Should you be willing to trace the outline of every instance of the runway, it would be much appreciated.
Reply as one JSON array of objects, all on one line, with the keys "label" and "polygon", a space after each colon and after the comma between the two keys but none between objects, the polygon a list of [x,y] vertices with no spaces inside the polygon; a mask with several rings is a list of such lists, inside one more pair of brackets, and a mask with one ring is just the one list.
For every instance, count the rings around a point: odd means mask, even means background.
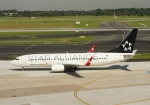
[{"label": "runway", "polygon": [[[121,30],[119,31],[126,30],[124,31],[129,31],[134,27],[125,27],[127,28],[123,27],[119,28],[113,27],[109,28],[109,27],[105,28],[33,28],[27,29],[29,28],[23,29],[0,29],[0,32],[38,32],[43,31],[43,32],[58,31],[77,31],[75,32],[84,31],[116,31]],[[150,28],[142,28],[136,27],[141,31],[150,31]]]},{"label": "runway", "polygon": [[[42,36],[44,35],[38,36],[36,37],[41,38],[52,38],[56,37],[58,38],[73,37],[78,37],[83,35],[86,36],[91,36],[91,35],[96,37],[95,39],[90,41],[90,42],[80,44],[62,45],[55,45],[51,44],[39,45],[31,45],[27,46],[27,45],[4,46],[0,46],[0,59],[3,60],[10,60],[12,59],[11,56],[18,55],[30,54],[41,53],[76,53],[76,52],[80,53],[84,52],[84,53],[89,51],[89,50],[95,43],[96,47],[95,52],[106,52],[115,48],[120,44],[123,38],[124,37],[130,32],[126,30],[125,34],[125,36],[123,31],[93,31],[91,32],[81,33],[65,35],[48,35]],[[139,31],[136,41],[134,50],[135,49],[139,50],[137,51],[140,52],[150,52],[150,34],[149,36],[150,31]],[[11,37],[4,37],[0,38],[0,41],[5,41],[18,40],[22,37],[13,36]]]},{"label": "runway", "polygon": [[[0,47],[0,59],[2,60],[6,59],[5,60],[11,59],[13,58],[8,58],[12,55],[18,55],[31,54],[42,53],[40,54],[45,53],[68,53],[66,52],[71,53],[84,53],[89,51],[91,47],[92,47],[95,43],[96,47],[94,52],[105,52],[111,50],[115,48],[119,45],[120,42],[118,41],[99,41],[101,42],[96,41],[92,41],[92,42],[80,45],[50,45],[36,46],[32,45],[34,46],[6,46]],[[135,45],[135,49],[139,50],[137,51],[140,52],[150,52],[150,41],[137,41]]]},{"label": "runway", "polygon": [[150,99],[150,95],[149,91],[150,85],[150,74],[146,71],[150,71],[149,62],[122,62],[111,65],[101,67],[79,68],[75,74],[69,71],[57,73],[51,73],[49,68],[27,68],[25,72],[20,68],[18,68],[10,64],[9,61],[0,61],[1,66],[0,67],[0,86],[1,84],[0,91],[0,104],[5,105],[44,105],[64,105],[68,104],[77,105],[84,105],[85,103],[93,105],[99,105],[97,104],[104,105],[149,105]]}]

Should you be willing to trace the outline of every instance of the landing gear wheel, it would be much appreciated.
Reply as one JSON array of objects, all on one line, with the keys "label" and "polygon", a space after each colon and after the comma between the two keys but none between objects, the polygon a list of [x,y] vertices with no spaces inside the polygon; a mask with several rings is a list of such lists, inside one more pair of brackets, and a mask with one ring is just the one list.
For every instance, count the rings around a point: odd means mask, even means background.
[{"label": "landing gear wheel", "polygon": [[72,71],[75,72],[77,68],[78,67],[73,67]]},{"label": "landing gear wheel", "polygon": [[24,66],[23,69],[22,67],[23,71],[25,71]]}]

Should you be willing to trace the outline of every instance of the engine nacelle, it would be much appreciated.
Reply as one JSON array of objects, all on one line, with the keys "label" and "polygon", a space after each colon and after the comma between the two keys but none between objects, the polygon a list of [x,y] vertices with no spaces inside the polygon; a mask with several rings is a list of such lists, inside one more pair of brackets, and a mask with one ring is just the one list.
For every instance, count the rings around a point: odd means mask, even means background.
[{"label": "engine nacelle", "polygon": [[53,71],[57,71],[55,72],[60,71],[64,71],[65,70],[64,65],[60,64],[54,64],[56,65],[52,65],[51,70]]}]

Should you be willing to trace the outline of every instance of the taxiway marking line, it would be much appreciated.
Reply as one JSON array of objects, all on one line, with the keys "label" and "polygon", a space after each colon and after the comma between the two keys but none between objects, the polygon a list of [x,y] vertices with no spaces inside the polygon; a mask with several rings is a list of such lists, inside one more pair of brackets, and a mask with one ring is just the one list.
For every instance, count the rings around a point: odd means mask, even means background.
[{"label": "taxiway marking line", "polygon": [[91,105],[90,104],[86,102],[79,98],[77,94],[79,90],[83,88],[84,86],[88,85],[97,81],[108,77],[112,76],[114,75],[110,75],[100,78],[97,79],[87,83],[83,85],[82,85],[76,89],[74,93],[74,97],[76,98],[81,102],[87,105]]},{"label": "taxiway marking line", "polygon": [[[136,101],[123,103],[119,104],[114,104],[117,105],[130,104],[140,102],[150,100],[150,98],[148,99],[138,100]],[[136,71],[132,70],[132,72],[136,73],[137,72],[144,72],[142,73],[146,72],[144,70],[140,70]]]},{"label": "taxiway marking line", "polygon": [[32,45],[28,47],[23,50],[26,50],[36,45]]},{"label": "taxiway marking line", "polygon": [[123,29],[123,34],[124,32],[122,40],[123,41],[125,37],[125,31]]},{"label": "taxiway marking line", "polygon": [[150,98],[148,99],[138,100],[136,101],[123,103],[119,104],[114,104],[117,105],[130,104],[140,102],[141,102],[145,101],[150,100]]},{"label": "taxiway marking line", "polygon": [[[125,74],[127,73],[117,73],[115,74],[111,74],[107,76],[100,78],[97,79],[87,83],[83,85],[82,85],[75,90],[74,93],[74,97],[76,98],[81,102],[87,105],[91,105],[90,104],[86,102],[79,98],[77,94],[79,90],[83,88],[83,87],[95,82],[102,79],[116,75]],[[135,71],[130,70],[133,72],[141,72],[143,70]],[[143,101],[150,100],[150,99],[145,99],[147,100],[142,100],[139,102]],[[117,105],[122,105],[120,104],[114,104]],[[137,102],[139,101],[134,101]],[[125,104],[126,104],[126,103],[122,103]],[[130,101],[130,103],[131,103],[131,102]],[[127,103],[127,104],[128,104],[129,103]]]}]

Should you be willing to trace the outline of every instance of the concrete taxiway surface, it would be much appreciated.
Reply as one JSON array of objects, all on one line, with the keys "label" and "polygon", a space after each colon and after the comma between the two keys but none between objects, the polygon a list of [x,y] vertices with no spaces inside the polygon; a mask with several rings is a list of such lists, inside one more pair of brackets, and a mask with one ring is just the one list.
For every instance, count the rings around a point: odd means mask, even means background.
[{"label": "concrete taxiway surface", "polygon": [[73,73],[69,71],[56,73],[51,73],[49,68],[27,68],[25,72],[20,68],[18,68],[10,64],[9,61],[0,61],[1,66],[0,67],[0,105],[69,105],[67,104],[76,105],[82,105],[86,104],[97,105],[149,105],[150,101],[150,91],[149,93],[150,85],[150,74],[147,72],[150,71],[150,61],[146,62],[122,62],[111,65],[101,67],[79,68],[77,72]]}]

